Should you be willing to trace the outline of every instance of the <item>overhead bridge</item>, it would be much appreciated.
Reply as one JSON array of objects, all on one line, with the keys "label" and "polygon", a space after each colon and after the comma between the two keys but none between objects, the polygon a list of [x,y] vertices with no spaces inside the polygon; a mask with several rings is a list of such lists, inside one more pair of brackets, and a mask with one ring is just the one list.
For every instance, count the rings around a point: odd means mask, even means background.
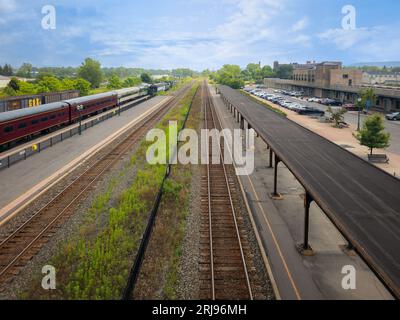
[{"label": "overhead bridge", "polygon": [[219,88],[223,101],[243,127],[253,128],[256,132],[270,148],[270,163],[272,167],[272,157],[275,157],[274,195],[278,196],[277,188],[278,178],[278,163],[282,161],[303,186],[306,192],[304,204],[305,204],[304,241],[303,247],[306,251],[309,247],[308,240],[309,206],[314,200],[341,233],[393,295],[398,299],[400,298],[400,180],[335,144],[290,120],[263,106],[227,86],[220,86]]}]

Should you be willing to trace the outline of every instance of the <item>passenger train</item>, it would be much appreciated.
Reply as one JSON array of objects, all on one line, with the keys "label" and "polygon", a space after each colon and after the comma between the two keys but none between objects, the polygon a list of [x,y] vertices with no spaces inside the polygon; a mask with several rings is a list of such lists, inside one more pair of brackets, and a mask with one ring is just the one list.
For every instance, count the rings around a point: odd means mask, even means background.
[{"label": "passenger train", "polygon": [[[33,108],[27,108],[6,112],[0,113],[0,151],[7,149],[14,145],[18,141],[25,139],[31,139],[37,135],[55,130],[60,127],[74,123],[81,117],[86,117],[103,112],[109,109],[126,104],[141,97],[148,95],[150,91],[149,86],[142,86],[117,90],[105,93],[70,99],[46,104]],[[80,112],[78,107],[78,106],[84,106]]]}]

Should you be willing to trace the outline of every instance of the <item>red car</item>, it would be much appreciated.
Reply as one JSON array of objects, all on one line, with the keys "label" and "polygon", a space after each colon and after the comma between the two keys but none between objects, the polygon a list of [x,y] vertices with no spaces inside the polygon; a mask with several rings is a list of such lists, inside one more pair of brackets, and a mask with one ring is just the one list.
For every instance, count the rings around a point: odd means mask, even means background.
[{"label": "red car", "polygon": [[349,104],[344,104],[343,107],[344,108],[348,111],[358,111],[358,109],[354,104],[348,103]]}]

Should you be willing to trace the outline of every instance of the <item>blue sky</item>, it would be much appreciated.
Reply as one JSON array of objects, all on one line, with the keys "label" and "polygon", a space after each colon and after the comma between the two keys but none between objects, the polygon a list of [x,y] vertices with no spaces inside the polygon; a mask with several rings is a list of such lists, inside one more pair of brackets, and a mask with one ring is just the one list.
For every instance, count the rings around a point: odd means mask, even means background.
[{"label": "blue sky", "polygon": [[[170,69],[184,66],[201,71],[206,68],[216,69],[227,62],[244,66],[249,62],[259,62],[270,65],[275,60],[282,62],[303,62],[307,60],[339,60],[347,64],[372,61],[400,61],[400,1],[396,0],[187,0],[155,0],[149,1],[107,0],[45,0],[0,0],[0,64],[7,63],[17,66],[26,61],[38,66],[78,66],[87,56],[100,60],[103,66],[119,66]],[[45,30],[40,26],[43,16],[41,12],[43,5],[53,5],[56,9],[56,30]],[[342,8],[347,4],[356,8],[356,30],[346,30],[342,28]]]}]

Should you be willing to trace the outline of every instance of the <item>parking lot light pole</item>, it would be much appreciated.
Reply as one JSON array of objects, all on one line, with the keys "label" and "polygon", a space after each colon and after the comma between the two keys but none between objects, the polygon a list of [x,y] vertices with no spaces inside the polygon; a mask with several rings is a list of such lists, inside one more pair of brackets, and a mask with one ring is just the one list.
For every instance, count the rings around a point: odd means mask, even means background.
[{"label": "parking lot light pole", "polygon": [[360,96],[357,100],[358,102],[358,120],[357,131],[360,131],[360,123],[361,107],[361,102],[362,100]]},{"label": "parking lot light pole", "polygon": [[82,119],[81,112],[84,108],[84,106],[83,105],[79,105],[77,106],[77,110],[79,113],[79,135],[83,134],[82,133],[82,123],[81,125]]}]

